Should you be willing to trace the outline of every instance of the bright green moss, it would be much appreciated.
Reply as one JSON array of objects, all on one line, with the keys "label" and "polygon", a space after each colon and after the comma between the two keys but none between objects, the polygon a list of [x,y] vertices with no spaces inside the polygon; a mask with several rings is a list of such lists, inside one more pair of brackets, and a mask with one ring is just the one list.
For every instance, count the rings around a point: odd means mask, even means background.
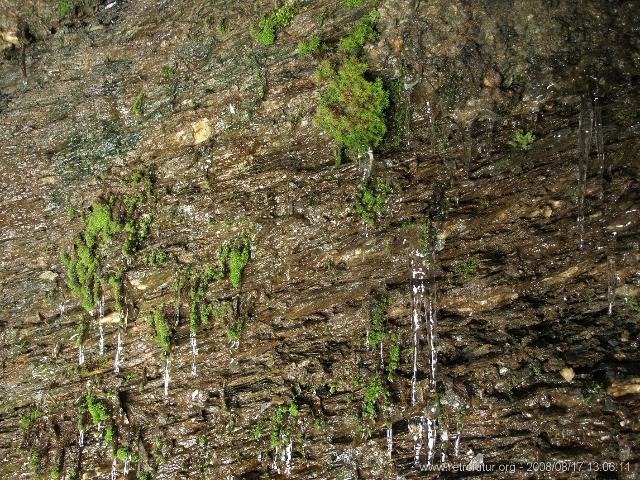
[{"label": "bright green moss", "polygon": [[152,312],[147,318],[147,322],[155,331],[155,337],[156,341],[166,355],[170,352],[172,337],[172,330],[165,316],[163,307],[160,307]]},{"label": "bright green moss", "polygon": [[370,309],[369,316],[369,323],[370,329],[368,338],[370,347],[373,348],[377,347],[385,339],[384,322],[386,311],[390,303],[389,297],[383,293],[376,294],[376,296]]},{"label": "bright green moss", "polygon": [[240,286],[242,279],[242,275],[245,268],[249,261],[251,252],[251,246],[249,240],[245,238],[241,241],[239,245],[233,247],[230,254],[229,261],[229,278],[234,288],[238,288]]},{"label": "bright green moss", "polygon": [[111,206],[105,203],[94,203],[90,214],[86,219],[86,223],[84,233],[84,237],[85,243],[88,248],[93,248],[100,234],[105,242],[111,241],[112,237],[120,231],[120,224],[112,218],[112,213]]},{"label": "bright green moss", "polygon": [[261,19],[257,24],[257,28],[253,33],[254,38],[263,46],[269,46],[275,42],[278,31],[288,26],[299,11],[299,5],[297,1],[289,5],[285,5],[275,10],[268,16]]},{"label": "bright green moss", "polygon": [[108,424],[105,430],[104,440],[107,445],[114,445],[115,443],[116,429],[113,424]]},{"label": "bright green moss", "polygon": [[218,263],[219,265],[219,270],[222,276],[221,275],[220,281],[226,273],[227,269],[227,262],[228,262],[232,247],[230,243],[225,243],[220,250]]},{"label": "bright green moss", "polygon": [[136,98],[133,104],[131,109],[132,113],[136,114],[137,115],[142,115],[143,111],[144,100],[145,96],[144,92],[140,92]]},{"label": "bright green moss", "polygon": [[124,272],[120,271],[113,275],[108,278],[108,283],[112,290],[115,304],[115,308],[117,312],[122,312],[124,307],[123,300],[123,273]]},{"label": "bright green moss", "polygon": [[90,213],[85,220],[85,228],[76,241],[73,250],[69,253],[63,252],[60,259],[67,268],[67,283],[71,291],[82,299],[83,307],[90,312],[100,299],[101,283],[98,272],[100,264],[97,251],[99,244],[110,242],[113,236],[121,230],[120,224],[113,218],[110,205],[103,203],[93,203]]},{"label": "bright green moss", "polygon": [[378,410],[377,406],[380,401],[384,402],[388,395],[388,393],[380,377],[377,374],[369,383],[366,388],[363,402],[362,415],[363,419],[369,419],[373,421],[376,421],[378,417]]},{"label": "bright green moss", "polygon": [[532,132],[526,132],[526,133],[522,130],[518,130],[514,135],[512,139],[509,143],[512,146],[518,148],[522,150],[528,150],[535,140],[535,137]]},{"label": "bright green moss", "polygon": [[[389,103],[389,98],[380,79],[371,82],[364,77],[368,68],[366,63],[355,58],[349,58],[329,80],[326,88],[322,94],[315,118],[316,126],[330,135],[340,144],[359,155],[363,155],[370,149],[380,144],[387,130],[385,123],[384,113]],[[325,65],[322,74],[331,76],[330,65]]]},{"label": "bright green moss", "polygon": [[55,465],[50,474],[50,480],[60,480],[62,477],[62,470],[60,465]]},{"label": "bright green moss", "polygon": [[145,263],[149,266],[154,267],[158,267],[163,266],[166,262],[168,258],[167,254],[163,251],[156,249],[148,254],[145,258]]},{"label": "bright green moss", "polygon": [[74,1],[72,0],[58,0],[57,5],[58,9],[58,13],[60,17],[61,18],[65,17],[71,13],[74,9]]},{"label": "bright green moss", "polygon": [[104,401],[96,398],[93,392],[90,391],[86,397],[86,401],[87,409],[91,415],[92,421],[94,426],[98,426],[101,423],[110,419],[107,407]]},{"label": "bright green moss", "polygon": [[130,257],[141,248],[142,244],[150,234],[150,230],[153,219],[153,215],[145,215],[137,222],[130,220],[125,223],[124,228],[125,231],[128,235],[126,240],[122,247],[122,251],[125,256]]},{"label": "bright green moss", "polygon": [[303,55],[316,53],[320,49],[321,45],[321,39],[319,35],[313,35],[306,40],[302,40],[298,45],[297,51],[299,55]]},{"label": "bright green moss", "polygon": [[175,67],[171,66],[163,66],[160,71],[160,75],[164,78],[169,78],[173,77],[176,73],[176,71]]},{"label": "bright green moss", "polygon": [[372,10],[369,14],[364,17],[354,24],[348,31],[347,35],[340,40],[338,44],[338,50],[343,53],[349,55],[357,55],[361,53],[364,46],[367,42],[375,41],[380,37],[376,31],[375,26],[380,19],[380,15],[376,10]]},{"label": "bright green moss", "polygon": [[214,318],[218,314],[219,304],[225,304],[229,302],[222,302],[206,303],[205,298],[210,283],[223,277],[224,274],[216,270],[212,266],[208,266],[199,274],[194,275],[192,280],[193,282],[190,291],[191,304],[190,309],[190,331],[195,334],[200,329],[201,325],[206,325],[213,314]]},{"label": "bright green moss", "polygon": [[22,430],[28,430],[35,421],[43,415],[41,411],[37,409],[31,409],[20,417],[19,423]]},{"label": "bright green moss", "polygon": [[459,262],[455,264],[453,268],[453,272],[455,276],[461,279],[465,279],[468,277],[473,275],[477,270],[480,264],[478,258],[473,257],[463,262]]},{"label": "bright green moss", "polygon": [[30,452],[30,456],[28,464],[30,471],[38,478],[42,468],[42,455],[37,450],[33,449]]},{"label": "bright green moss", "polygon": [[134,463],[138,461],[138,457],[135,453],[124,447],[119,447],[116,452],[116,459],[124,463],[129,459]]},{"label": "bright green moss", "polygon": [[299,415],[299,410],[295,402],[293,402],[289,405],[280,405],[276,410],[271,420],[271,433],[270,437],[271,441],[271,445],[275,448],[279,445],[281,441],[287,442],[290,436],[292,428],[292,424],[285,427],[285,422],[291,417],[295,417]]},{"label": "bright green moss", "polygon": [[355,210],[359,215],[367,224],[374,225],[378,214],[385,210],[387,197],[393,192],[391,185],[382,178],[371,178],[361,184],[356,195],[355,206]]},{"label": "bright green moss", "polygon": [[369,1],[370,0],[343,0],[343,5],[349,8],[352,8],[357,7],[363,5]]}]

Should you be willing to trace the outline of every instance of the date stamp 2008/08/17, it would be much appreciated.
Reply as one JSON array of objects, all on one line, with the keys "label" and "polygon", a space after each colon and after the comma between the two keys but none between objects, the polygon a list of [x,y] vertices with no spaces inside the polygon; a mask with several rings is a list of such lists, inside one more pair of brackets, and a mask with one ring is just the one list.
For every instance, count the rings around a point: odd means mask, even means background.
[{"label": "date stamp 2008/08/17", "polygon": [[535,472],[622,472],[631,470],[630,462],[585,461],[573,461],[533,462],[527,462],[515,464],[489,463],[477,463],[471,462],[470,464],[452,463],[447,462],[426,467],[427,471],[450,472],[496,472],[515,473],[516,471]]}]

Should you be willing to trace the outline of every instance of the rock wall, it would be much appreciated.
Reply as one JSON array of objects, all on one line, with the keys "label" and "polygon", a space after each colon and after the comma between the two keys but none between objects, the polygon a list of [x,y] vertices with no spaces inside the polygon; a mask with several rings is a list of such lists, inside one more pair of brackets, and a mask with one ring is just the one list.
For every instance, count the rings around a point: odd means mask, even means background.
[{"label": "rock wall", "polygon": [[[272,2],[188,1],[73,1],[16,3],[0,0],[0,251],[0,366],[0,471],[4,478],[72,477],[108,479],[114,465],[117,478],[432,478],[443,465],[478,465],[486,471],[444,474],[456,478],[638,478],[640,366],[638,348],[640,308],[639,145],[640,6],[634,2],[384,0],[380,2],[302,1],[292,23],[278,32],[274,45],[260,46],[251,34],[260,18],[279,6]],[[316,79],[316,67],[351,26],[374,7],[379,11],[378,38],[364,47],[372,78],[381,78],[391,94],[387,135],[368,170],[366,156],[335,165],[336,144],[312,122],[322,87]],[[82,298],[71,291],[60,252],[73,252],[96,205],[110,205],[122,224],[111,240],[99,234],[100,305],[82,306]],[[373,223],[364,223],[353,207],[364,175],[383,179],[393,191]],[[221,247],[247,240],[252,252],[237,288],[231,284],[234,256],[219,270]],[[148,316],[162,311],[171,332],[169,377],[165,396],[166,358]],[[327,47],[312,55],[297,55],[298,42],[319,34]],[[211,305],[210,319],[190,340],[190,314]],[[96,418],[87,394],[106,409],[106,418]],[[122,273],[119,294],[105,283]],[[218,269],[209,283],[202,280],[208,265]],[[565,472],[527,471],[550,466]]]}]

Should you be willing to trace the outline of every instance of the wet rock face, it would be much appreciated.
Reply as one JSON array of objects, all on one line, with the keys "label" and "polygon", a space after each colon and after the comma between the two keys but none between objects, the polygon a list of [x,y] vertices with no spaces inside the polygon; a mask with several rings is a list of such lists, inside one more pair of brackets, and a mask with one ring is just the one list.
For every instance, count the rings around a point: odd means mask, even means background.
[{"label": "wet rock face", "polygon": [[[0,366],[0,471],[4,478],[65,474],[67,478],[106,478],[112,474],[119,478],[276,478],[419,478],[433,465],[460,464],[484,467],[487,478],[504,478],[497,465],[516,465],[515,478],[532,478],[532,462],[563,462],[575,478],[595,478],[594,469],[616,470],[606,478],[638,477],[639,416],[640,223],[639,140],[640,11],[634,2],[494,2],[385,0],[379,3],[378,38],[363,47],[372,78],[381,78],[391,95],[385,138],[370,165],[366,157],[334,165],[336,145],[312,123],[320,91],[314,72],[328,50],[297,56],[297,43],[317,33],[330,48],[374,5],[365,2],[303,1],[290,24],[278,30],[274,44],[261,47],[251,34],[276,5],[263,2],[118,2],[35,2],[22,6],[0,1],[0,246]],[[92,227],[96,245],[82,265],[97,261],[97,303],[89,312],[70,288],[60,252],[80,252]],[[112,209],[112,235],[98,221],[88,228],[91,213],[108,204]]]}]

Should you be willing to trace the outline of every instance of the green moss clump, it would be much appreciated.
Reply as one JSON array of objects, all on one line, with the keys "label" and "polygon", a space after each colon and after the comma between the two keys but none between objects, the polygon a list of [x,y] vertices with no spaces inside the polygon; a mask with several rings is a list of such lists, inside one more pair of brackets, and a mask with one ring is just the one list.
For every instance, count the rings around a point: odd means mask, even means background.
[{"label": "green moss clump", "polygon": [[132,113],[136,114],[137,115],[142,115],[143,111],[143,107],[145,95],[144,92],[140,92],[134,101],[134,102],[131,109]]},{"label": "green moss clump", "polygon": [[134,253],[140,249],[142,244],[150,234],[150,230],[153,219],[153,215],[145,215],[137,222],[133,220],[130,220],[125,223],[124,228],[125,232],[128,233],[128,237],[122,247],[122,253],[127,257],[131,257]]},{"label": "green moss clump", "polygon": [[399,365],[400,357],[400,338],[398,334],[392,335],[392,343],[389,355],[389,362],[387,368],[387,378],[389,382],[393,382],[393,376]]},{"label": "green moss clump", "polygon": [[389,97],[383,86],[382,82],[379,78],[372,82],[366,79],[365,74],[368,68],[366,63],[355,58],[349,58],[339,69],[337,73],[331,74],[331,65],[322,64],[321,76],[330,76],[326,89],[321,95],[315,118],[316,126],[330,135],[340,144],[359,155],[365,154],[369,149],[378,146],[383,139],[387,130],[384,115],[385,110],[389,104]]},{"label": "green moss clump", "polygon": [[20,417],[19,424],[22,430],[28,430],[35,421],[43,415],[41,411],[37,409],[31,409]]},{"label": "green moss clump", "polygon": [[387,309],[390,304],[390,298],[384,293],[378,293],[375,298],[370,309],[369,316],[369,320],[370,330],[368,338],[370,348],[374,348],[384,341],[385,337],[384,326],[384,319]]},{"label": "green moss clump", "polygon": [[376,421],[378,417],[378,411],[377,406],[380,401],[387,401],[388,393],[380,377],[377,374],[369,383],[365,391],[362,410],[362,418]]},{"label": "green moss clump", "polygon": [[38,478],[42,468],[42,455],[37,450],[33,449],[30,452],[30,456],[28,464],[30,471]]},{"label": "green moss clump", "polygon": [[357,7],[363,5],[369,1],[370,0],[343,0],[343,4],[345,7],[352,8]]},{"label": "green moss clump", "polygon": [[120,461],[124,463],[130,458],[133,463],[137,462],[138,458],[138,457],[135,453],[124,447],[119,447],[116,452],[115,458]]},{"label": "green moss clump", "polygon": [[119,223],[113,219],[111,206],[104,203],[93,203],[91,214],[86,219],[86,223],[84,233],[84,239],[85,243],[88,248],[93,248],[99,236],[101,236],[107,242],[111,241],[112,237],[120,231],[121,227]]},{"label": "green moss clump", "polygon": [[94,203],[90,213],[85,220],[85,227],[83,232],[76,241],[72,251],[62,253],[61,260],[67,268],[67,283],[71,291],[82,299],[83,307],[90,312],[100,299],[101,284],[99,272],[100,263],[98,259],[98,244],[110,242],[113,236],[121,230],[120,224],[113,218],[111,206],[105,203]]},{"label": "green moss clump", "polygon": [[63,18],[72,13],[75,7],[74,5],[74,1],[72,0],[58,0],[57,5],[58,13],[60,18]]},{"label": "green moss clump", "polygon": [[156,249],[148,254],[145,258],[145,262],[148,266],[153,267],[159,267],[165,264],[168,258],[167,254],[163,251]]},{"label": "green moss clump", "polygon": [[522,130],[518,130],[514,135],[512,139],[509,143],[512,147],[518,148],[522,150],[528,150],[535,140],[536,138],[531,131],[526,133]]},{"label": "green moss clump", "polygon": [[232,248],[229,259],[229,278],[234,288],[238,288],[240,286],[242,279],[242,274],[250,258],[251,250],[251,246],[250,241],[246,238],[244,238],[239,245],[236,245]]},{"label": "green moss clump", "polygon": [[370,41],[375,41],[380,37],[376,31],[375,26],[381,17],[377,10],[372,10],[369,14],[364,17],[354,24],[348,31],[347,35],[341,39],[338,44],[338,50],[343,53],[349,55],[357,55],[361,53],[365,44]]},{"label": "green moss clump", "polygon": [[160,71],[160,75],[164,78],[169,78],[173,77],[176,73],[176,68],[172,66],[163,66]]},{"label": "green moss clump", "polygon": [[206,267],[202,273],[194,276],[192,285],[190,289],[191,306],[190,307],[190,329],[191,333],[196,334],[202,324],[207,324],[214,308],[205,302],[205,298],[209,284],[218,278],[220,274],[211,267]]},{"label": "green moss clump", "polygon": [[112,288],[114,299],[115,304],[115,308],[117,312],[122,312],[124,307],[123,300],[124,299],[123,292],[123,273],[124,272],[120,271],[113,275],[108,278],[108,285]]},{"label": "green moss clump", "polygon": [[76,467],[72,467],[68,472],[66,476],[66,479],[69,480],[78,480],[79,475],[78,471]]},{"label": "green moss clump", "polygon": [[108,420],[111,418],[106,405],[104,401],[97,399],[92,391],[87,393],[86,400],[87,409],[91,415],[92,421],[94,426],[98,426],[99,424]]},{"label": "green moss clump", "polygon": [[240,317],[232,317],[231,321],[227,324],[226,332],[228,339],[233,342],[239,342],[241,334],[244,327],[244,319]]},{"label": "green moss clump", "polygon": [[116,428],[112,424],[108,424],[106,428],[104,438],[106,444],[109,445],[115,445]]},{"label": "green moss clump", "polygon": [[291,424],[285,427],[285,421],[289,418],[298,416],[299,412],[298,408],[295,402],[293,402],[289,405],[280,405],[276,410],[271,420],[271,436],[270,434],[271,444],[274,448],[278,446],[283,439],[285,444],[287,443],[291,433],[292,428]]},{"label": "green moss clump", "polygon": [[278,30],[282,29],[288,26],[299,11],[299,5],[297,1],[289,5],[285,5],[275,10],[268,16],[262,18],[257,24],[257,28],[253,33],[254,38],[263,46],[269,46],[275,42],[276,37]]},{"label": "green moss clump", "polygon": [[392,186],[382,178],[370,178],[361,184],[357,193],[355,203],[355,210],[364,221],[370,225],[374,225],[376,220],[377,215],[385,209],[388,196],[393,192]]},{"label": "green moss clump", "polygon": [[52,470],[50,474],[50,480],[60,480],[62,477],[62,469],[60,465],[56,465]]},{"label": "green moss clump", "polygon": [[147,322],[155,331],[155,337],[156,341],[166,355],[170,352],[172,337],[173,335],[171,327],[165,316],[163,306],[153,311],[147,318]]},{"label": "green moss clump", "polygon": [[465,279],[468,277],[473,275],[477,270],[480,264],[477,258],[473,257],[463,262],[456,263],[453,268],[453,272],[455,276],[461,279]]},{"label": "green moss clump", "polygon": [[228,30],[227,25],[226,18],[223,17],[222,19],[221,17],[218,23],[218,33],[222,35],[224,35]]},{"label": "green moss clump", "polygon": [[307,39],[302,41],[298,43],[297,53],[300,55],[312,54],[317,52],[320,48],[322,44],[321,39],[319,35],[313,35]]}]

